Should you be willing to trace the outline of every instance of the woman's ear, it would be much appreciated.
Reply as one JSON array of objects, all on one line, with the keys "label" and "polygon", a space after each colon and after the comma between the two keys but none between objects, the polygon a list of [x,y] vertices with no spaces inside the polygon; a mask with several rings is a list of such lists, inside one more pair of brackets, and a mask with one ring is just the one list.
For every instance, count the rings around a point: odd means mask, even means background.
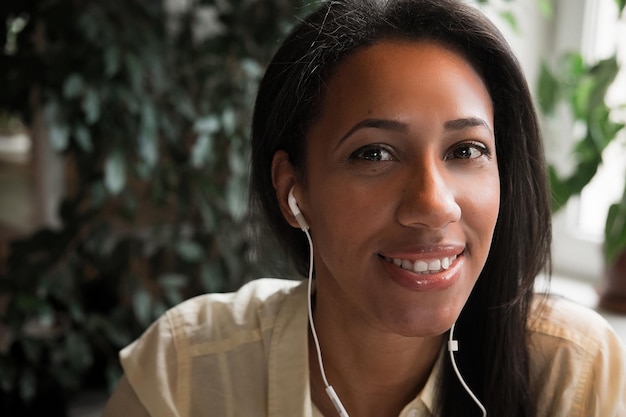
[{"label": "woman's ear", "polygon": [[300,227],[289,207],[288,200],[289,191],[296,185],[296,173],[294,168],[289,159],[289,155],[285,151],[279,150],[274,155],[272,162],[272,168],[271,172],[272,176],[272,182],[280,209],[286,221],[293,227]]}]

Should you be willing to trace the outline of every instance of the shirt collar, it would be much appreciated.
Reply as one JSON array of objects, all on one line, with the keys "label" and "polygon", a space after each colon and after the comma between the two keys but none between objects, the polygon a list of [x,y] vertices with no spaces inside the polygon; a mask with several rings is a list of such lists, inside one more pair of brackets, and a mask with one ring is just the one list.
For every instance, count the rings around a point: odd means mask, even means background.
[{"label": "shirt collar", "polygon": [[[293,293],[287,297],[277,316],[269,353],[269,378],[268,409],[269,415],[277,415],[281,416],[296,415],[306,417],[313,417],[313,407],[310,395],[308,349],[307,280],[294,288]],[[432,415],[436,399],[439,376],[442,368],[445,349],[440,354],[423,389],[414,400],[407,405],[401,415],[412,415],[408,411],[414,409],[427,410],[428,415]]]}]

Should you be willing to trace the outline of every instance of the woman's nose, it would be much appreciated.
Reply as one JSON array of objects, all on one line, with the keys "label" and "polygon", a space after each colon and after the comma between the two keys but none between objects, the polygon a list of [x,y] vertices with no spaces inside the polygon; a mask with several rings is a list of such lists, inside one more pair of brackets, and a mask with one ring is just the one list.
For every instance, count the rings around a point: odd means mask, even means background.
[{"label": "woman's nose", "polygon": [[401,200],[397,210],[397,219],[402,225],[411,227],[420,226],[438,230],[449,224],[461,220],[461,208],[456,199],[458,186],[463,186],[463,184],[456,184],[454,176],[446,171],[442,164],[436,161],[426,163],[412,170],[402,188]]}]

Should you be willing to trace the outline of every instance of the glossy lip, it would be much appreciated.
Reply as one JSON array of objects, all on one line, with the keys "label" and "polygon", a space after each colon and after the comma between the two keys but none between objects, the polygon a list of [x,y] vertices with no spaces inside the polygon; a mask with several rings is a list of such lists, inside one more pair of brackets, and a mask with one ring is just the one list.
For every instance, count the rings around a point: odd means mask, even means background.
[{"label": "glossy lip", "polygon": [[[446,249],[436,248],[417,252],[403,253],[392,253],[379,254],[378,258],[392,280],[401,286],[412,291],[441,291],[450,287],[459,279],[461,267],[464,261],[464,250],[454,247],[450,247]],[[390,262],[386,258],[395,258],[411,260],[412,261],[437,259],[454,256],[458,255],[448,269],[433,273],[423,274],[415,273],[404,269]]]}]

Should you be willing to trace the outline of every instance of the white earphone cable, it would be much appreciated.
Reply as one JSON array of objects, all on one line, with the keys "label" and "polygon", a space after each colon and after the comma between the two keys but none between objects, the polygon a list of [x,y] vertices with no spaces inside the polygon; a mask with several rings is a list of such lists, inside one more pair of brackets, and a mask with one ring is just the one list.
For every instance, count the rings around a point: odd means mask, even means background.
[{"label": "white earphone cable", "polygon": [[458,379],[463,387],[482,412],[483,417],[486,417],[487,415],[486,409],[480,401],[467,385],[465,381],[461,375],[456,363],[454,352],[458,351],[458,341],[454,339],[453,335],[456,324],[455,322],[451,328],[449,333],[448,348],[452,365]]},{"label": "white earphone cable", "polygon": [[305,230],[305,233],[309,242],[310,250],[309,274],[308,277],[308,295],[307,299],[308,305],[308,311],[309,325],[310,325],[313,338],[316,349],[317,357],[322,377],[325,387],[329,386],[325,373],[322,359],[320,346],[313,319],[312,304],[312,286],[313,264],[313,258],[312,241],[309,232]]},{"label": "white earphone cable", "polygon": [[307,299],[308,307],[308,315],[309,323],[314,342],[321,375],[325,386],[325,390],[331,401],[339,414],[340,417],[349,417],[348,414],[333,388],[328,382],[324,369],[320,346],[313,319],[312,302],[312,292],[313,260],[313,244],[310,234],[307,229],[303,227],[302,229],[306,235],[308,240],[310,251],[309,271],[308,280],[308,295]]}]

